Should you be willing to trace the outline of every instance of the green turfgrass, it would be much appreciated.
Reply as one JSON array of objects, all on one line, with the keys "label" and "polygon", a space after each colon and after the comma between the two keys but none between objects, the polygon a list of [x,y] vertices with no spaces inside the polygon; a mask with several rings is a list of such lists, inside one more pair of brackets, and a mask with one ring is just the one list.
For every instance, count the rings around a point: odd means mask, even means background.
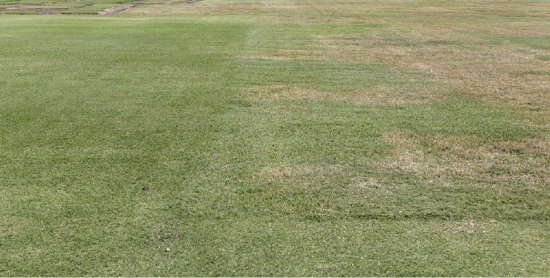
[{"label": "green turfgrass", "polygon": [[206,2],[194,4],[144,5],[115,16],[1,16],[0,25],[0,275],[5,276],[388,276],[540,276],[549,273],[550,163],[548,81],[549,34],[548,5],[543,2],[487,2],[483,7],[471,2],[270,2]]}]

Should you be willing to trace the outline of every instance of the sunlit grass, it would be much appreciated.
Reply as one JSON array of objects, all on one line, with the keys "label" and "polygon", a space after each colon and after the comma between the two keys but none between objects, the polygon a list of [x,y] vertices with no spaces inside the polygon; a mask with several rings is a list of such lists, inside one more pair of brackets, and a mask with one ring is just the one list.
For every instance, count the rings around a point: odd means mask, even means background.
[{"label": "sunlit grass", "polygon": [[[4,276],[457,276],[538,276],[548,274],[550,198],[549,73],[549,5],[545,2],[422,2],[270,1],[204,1],[191,4],[142,2],[140,6],[109,16],[40,15],[0,17],[0,207],[0,274]],[[95,14],[104,8],[128,3],[95,2],[87,8]],[[4,2],[5,7],[22,7],[26,3]]]}]

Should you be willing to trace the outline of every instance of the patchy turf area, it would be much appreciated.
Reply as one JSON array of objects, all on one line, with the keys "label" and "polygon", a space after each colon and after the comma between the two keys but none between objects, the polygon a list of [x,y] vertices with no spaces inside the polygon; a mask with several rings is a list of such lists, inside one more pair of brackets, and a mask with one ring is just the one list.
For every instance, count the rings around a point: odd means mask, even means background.
[{"label": "patchy turf area", "polygon": [[[59,14],[92,15],[104,15],[117,13],[142,5],[148,5],[160,3],[154,0],[50,0],[0,0],[0,14],[32,15]],[[184,1],[180,1],[180,3],[184,3]]]},{"label": "patchy turf area", "polygon": [[[0,1],[0,60],[0,208],[0,276],[544,276],[550,272],[550,41],[550,4],[545,1],[256,1],[94,1],[90,2]],[[88,9],[92,15],[62,15]],[[107,8],[117,13],[100,16]],[[12,15],[26,13],[49,15]]]}]

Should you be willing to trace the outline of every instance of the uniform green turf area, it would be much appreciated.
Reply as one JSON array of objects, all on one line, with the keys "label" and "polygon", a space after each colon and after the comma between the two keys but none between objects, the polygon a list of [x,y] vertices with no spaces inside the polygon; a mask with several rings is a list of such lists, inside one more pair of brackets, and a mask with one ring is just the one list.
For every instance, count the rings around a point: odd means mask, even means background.
[{"label": "uniform green turf area", "polygon": [[[0,15],[0,276],[544,276],[550,272],[550,69],[550,5],[544,1],[448,1],[207,1],[189,4],[149,2],[117,14],[103,16],[47,15]],[[25,6],[19,2],[3,0],[4,8]],[[116,7],[131,2],[95,2]]]}]

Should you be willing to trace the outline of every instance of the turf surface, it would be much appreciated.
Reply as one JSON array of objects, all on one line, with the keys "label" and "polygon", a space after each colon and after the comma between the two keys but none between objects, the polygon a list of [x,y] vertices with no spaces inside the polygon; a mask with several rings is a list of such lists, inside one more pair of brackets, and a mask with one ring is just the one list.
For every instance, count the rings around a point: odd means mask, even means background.
[{"label": "turf surface", "polygon": [[[189,4],[148,2],[123,12],[107,16],[41,15],[0,15],[0,271],[0,276],[543,276],[549,272],[550,160],[549,58],[550,6],[545,1],[495,2],[375,1],[362,2],[334,1],[273,2],[212,0]],[[21,3],[3,1],[5,7],[21,7]]]}]

